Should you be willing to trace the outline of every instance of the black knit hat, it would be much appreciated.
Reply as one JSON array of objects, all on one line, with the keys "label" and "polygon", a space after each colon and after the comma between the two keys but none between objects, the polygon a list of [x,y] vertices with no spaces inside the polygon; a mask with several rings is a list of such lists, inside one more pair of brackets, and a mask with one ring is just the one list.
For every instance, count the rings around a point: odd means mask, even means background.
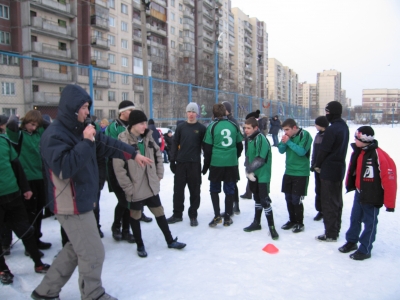
[{"label": "black knit hat", "polygon": [[225,106],[226,111],[227,111],[230,115],[232,110],[232,106],[228,101],[225,101],[221,103]]},{"label": "black knit hat", "polygon": [[369,126],[363,126],[359,128],[358,128],[355,133],[355,138],[360,141],[366,143],[372,143],[374,140],[374,130]]},{"label": "black knit hat", "polygon": [[118,107],[119,111],[119,113],[120,113],[127,110],[134,109],[135,109],[135,106],[133,102],[128,100],[125,100],[121,102]]},{"label": "black knit hat", "polygon": [[327,112],[329,112],[329,114],[336,115],[341,115],[342,113],[342,106],[340,102],[336,101],[331,101],[326,105],[325,110]]},{"label": "black knit hat", "polygon": [[145,114],[140,110],[134,110],[130,113],[129,118],[129,123],[128,121],[129,127],[131,127],[139,123],[144,122],[148,120]]},{"label": "black knit hat", "polygon": [[148,122],[149,125],[154,125],[155,124],[153,119],[149,119]]},{"label": "black knit hat", "polygon": [[328,119],[324,116],[320,116],[315,119],[315,124],[321,127],[325,128],[329,126],[329,124]]}]

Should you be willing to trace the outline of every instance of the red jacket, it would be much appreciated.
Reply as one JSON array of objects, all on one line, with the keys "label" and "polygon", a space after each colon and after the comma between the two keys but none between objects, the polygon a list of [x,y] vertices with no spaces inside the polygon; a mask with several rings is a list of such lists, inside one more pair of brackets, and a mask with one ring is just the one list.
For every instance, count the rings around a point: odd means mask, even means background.
[{"label": "red jacket", "polygon": [[[346,178],[346,188],[348,192],[356,189],[356,178],[360,176],[359,184],[360,200],[361,203],[370,204],[378,206],[382,206],[384,204],[386,208],[395,208],[397,188],[397,175],[396,166],[392,158],[384,151],[378,147],[377,140],[374,143],[362,149],[355,146],[355,143],[351,144],[354,151],[352,154]],[[362,151],[364,151],[361,166],[357,166],[357,160]]]},{"label": "red jacket", "polygon": [[157,129],[160,134],[160,141],[161,139],[160,146],[160,151],[163,152],[165,148],[165,140],[161,130],[159,129]]}]

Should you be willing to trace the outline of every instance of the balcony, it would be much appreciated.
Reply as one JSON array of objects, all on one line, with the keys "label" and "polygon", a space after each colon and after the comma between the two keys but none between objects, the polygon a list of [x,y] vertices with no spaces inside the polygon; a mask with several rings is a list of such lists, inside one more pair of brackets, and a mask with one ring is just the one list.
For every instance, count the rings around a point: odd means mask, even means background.
[{"label": "balcony", "polygon": [[219,0],[215,0],[216,5],[220,7],[224,4]]},{"label": "balcony", "polygon": [[106,0],[90,0],[91,3],[94,4],[107,8],[108,8],[108,1]]},{"label": "balcony", "polygon": [[223,14],[221,9],[216,9],[216,13],[219,17],[223,17]]},{"label": "balcony", "polygon": [[59,72],[59,70],[51,69],[46,69],[37,67],[33,67],[33,76],[36,80],[40,81],[53,82],[67,83],[72,81],[72,76],[70,72],[62,73]]},{"label": "balcony", "polygon": [[203,36],[204,40],[205,40],[211,43],[214,43],[215,39],[212,34],[208,33],[207,31],[203,31]]},{"label": "balcony", "polygon": [[184,10],[183,15],[185,17],[192,19],[194,19],[194,14],[190,11]]},{"label": "balcony", "polygon": [[143,85],[137,85],[135,84],[133,88],[135,92],[143,92],[144,90],[144,89]]},{"label": "balcony", "polygon": [[109,63],[110,62],[106,59],[104,59],[94,56],[91,58],[91,62],[92,66],[100,68],[108,69],[110,68]]},{"label": "balcony", "polygon": [[38,7],[41,9],[54,14],[62,16],[66,16],[70,18],[72,18],[76,16],[76,14],[73,10],[68,0],[63,3],[57,1],[51,0],[33,0],[29,3],[34,7]]},{"label": "balcony", "polygon": [[183,24],[183,28],[184,30],[188,30],[192,32],[196,31],[194,30],[194,26],[193,26],[189,24]]},{"label": "balcony", "polygon": [[183,0],[183,3],[189,6],[194,8],[195,6],[194,0]]},{"label": "balcony", "polygon": [[33,102],[36,103],[44,103],[59,104],[60,97],[60,93],[56,93],[40,92],[34,92],[33,95]]},{"label": "balcony", "polygon": [[154,2],[164,7],[167,7],[166,1],[162,0],[152,0],[152,2]]},{"label": "balcony", "polygon": [[203,3],[204,5],[210,7],[208,8],[214,9],[214,5],[212,0],[203,0]]},{"label": "balcony", "polygon": [[244,44],[245,46],[251,49],[252,49],[252,46],[249,42],[245,41]]},{"label": "balcony", "polygon": [[137,27],[141,27],[141,20],[138,18],[133,18],[132,21],[133,26]]},{"label": "balcony", "polygon": [[110,88],[110,79],[105,77],[94,77],[93,80],[93,85],[99,88]]},{"label": "balcony", "polygon": [[107,39],[104,39],[96,36],[92,36],[91,41],[91,45],[94,47],[100,48],[101,49],[108,50],[110,49],[109,42]]},{"label": "balcony", "polygon": [[210,21],[214,21],[214,16],[213,18],[212,10],[207,10],[207,9],[203,7],[203,15],[204,17],[209,19]]},{"label": "balcony", "polygon": [[109,23],[108,25],[109,20],[99,16],[100,15],[92,15],[91,18],[91,25],[97,28],[109,31]]},{"label": "balcony", "polygon": [[147,24],[147,29],[151,31],[152,32],[165,37],[167,36],[167,34],[166,30],[162,28],[159,26],[158,26]]},{"label": "balcony", "polygon": [[249,81],[253,81],[252,77],[247,75],[245,75],[244,78]]},{"label": "balcony", "polygon": [[76,38],[72,36],[72,34],[71,27],[67,26],[65,27],[61,26],[57,23],[44,19],[40,17],[32,17],[31,20],[32,31],[35,32],[52,37],[69,40],[73,40]]},{"label": "balcony", "polygon": [[204,21],[203,22],[203,26],[208,30],[212,32],[214,31],[214,25],[210,22],[211,23]]},{"label": "balcony", "polygon": [[134,41],[142,43],[140,42],[142,42],[142,38],[140,34],[140,36],[136,34],[135,35],[134,33],[132,37]]},{"label": "balcony", "polygon": [[234,51],[231,49],[229,49],[229,55],[233,56],[234,55]]},{"label": "balcony", "polygon": [[31,47],[31,51],[41,56],[45,56],[48,57],[48,56],[57,58],[62,59],[70,59],[72,58],[70,49],[61,49],[57,46],[38,42],[32,42]]}]

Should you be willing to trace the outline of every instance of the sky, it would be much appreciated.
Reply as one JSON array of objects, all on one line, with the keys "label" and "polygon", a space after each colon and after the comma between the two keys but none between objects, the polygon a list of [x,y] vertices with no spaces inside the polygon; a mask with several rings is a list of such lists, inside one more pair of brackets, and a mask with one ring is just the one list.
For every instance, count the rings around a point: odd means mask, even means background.
[{"label": "sky", "polygon": [[[380,300],[398,300],[400,293],[399,277],[400,273],[399,251],[400,247],[399,231],[400,225],[398,200],[395,213],[386,212],[384,208],[380,209],[376,240],[373,245],[372,257],[364,261],[352,261],[347,254],[340,253],[337,249],[345,243],[345,234],[348,228],[354,193],[343,193],[344,203],[340,235],[337,243],[317,242],[314,237],[324,233],[323,222],[312,221],[316,213],[314,206],[314,178],[312,173],[309,182],[308,193],[303,202],[305,231],[297,234],[279,229],[288,219],[286,203],[280,188],[285,166],[285,155],[280,154],[274,146],[272,153],[271,197],[275,224],[279,235],[279,240],[272,240],[268,232],[268,227],[264,214],[261,221],[262,230],[249,233],[242,230],[254,220],[254,200],[239,200],[241,213],[233,217],[233,224],[229,227],[218,226],[212,229],[208,225],[214,215],[209,193],[208,173],[202,177],[201,204],[198,213],[199,226],[191,228],[187,214],[189,194],[187,188],[183,222],[170,225],[172,235],[188,245],[182,250],[169,249],[156,222],[141,223],[142,235],[148,254],[148,258],[139,258],[136,253],[136,244],[114,241],[110,230],[117,201],[114,194],[108,192],[107,184],[102,191],[100,203],[100,222],[105,236],[102,240],[106,254],[102,275],[103,285],[108,293],[120,300],[142,299],[149,300],[206,300],[210,299],[231,300],[283,300],[290,299],[303,300],[316,299],[337,300],[349,299]],[[42,280],[43,275],[34,273],[32,261],[24,255],[24,245],[19,241],[11,250],[11,255],[6,256],[6,262],[14,275],[14,283],[8,286],[0,285],[0,296],[2,300],[29,299],[32,292]],[[400,146],[400,140],[391,138],[400,134],[400,125],[378,125],[373,127],[380,146],[400,165],[400,156],[396,155]],[[59,224],[54,218],[47,218],[42,223],[43,241],[50,242],[54,245],[44,252],[43,262],[50,263],[61,248]],[[167,218],[173,214],[172,195],[174,177],[168,166],[164,164],[164,177],[161,181],[160,197]],[[59,294],[62,300],[79,300],[78,273],[77,269]],[[244,193],[246,185],[243,154],[238,162],[241,179],[238,183],[239,193]],[[268,244],[273,245],[280,251],[274,255],[261,250]],[[314,138],[316,132],[315,127],[306,127]],[[351,137],[359,125],[351,125],[350,131]],[[224,196],[220,195],[220,204],[223,208]],[[154,218],[146,206],[145,214]],[[349,146],[347,160],[349,160],[351,151]]]},{"label": "sky", "polygon": [[269,41],[269,57],[276,59],[296,72],[300,82],[316,83],[317,73],[327,70],[334,69],[342,73],[342,89],[346,90],[347,97],[352,99],[352,105],[362,105],[362,89],[391,88],[400,89],[400,1],[395,0],[263,0],[232,0],[232,7],[237,7],[251,17],[255,17],[262,21],[266,22]]}]

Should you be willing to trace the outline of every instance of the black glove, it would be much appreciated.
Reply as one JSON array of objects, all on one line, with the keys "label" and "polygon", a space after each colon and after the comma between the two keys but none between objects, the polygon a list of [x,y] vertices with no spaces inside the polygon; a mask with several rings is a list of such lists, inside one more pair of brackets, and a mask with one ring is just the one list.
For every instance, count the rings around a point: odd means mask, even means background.
[{"label": "black glove", "polygon": [[176,165],[175,161],[170,161],[170,169],[173,174],[175,174],[176,170]]},{"label": "black glove", "polygon": [[386,211],[389,212],[393,212],[396,210],[393,208],[387,208]]},{"label": "black glove", "polygon": [[202,173],[204,176],[207,172],[209,168],[209,167],[204,165],[202,169]]},{"label": "black glove", "polygon": [[314,172],[314,166],[311,166],[310,169],[311,172]]}]

